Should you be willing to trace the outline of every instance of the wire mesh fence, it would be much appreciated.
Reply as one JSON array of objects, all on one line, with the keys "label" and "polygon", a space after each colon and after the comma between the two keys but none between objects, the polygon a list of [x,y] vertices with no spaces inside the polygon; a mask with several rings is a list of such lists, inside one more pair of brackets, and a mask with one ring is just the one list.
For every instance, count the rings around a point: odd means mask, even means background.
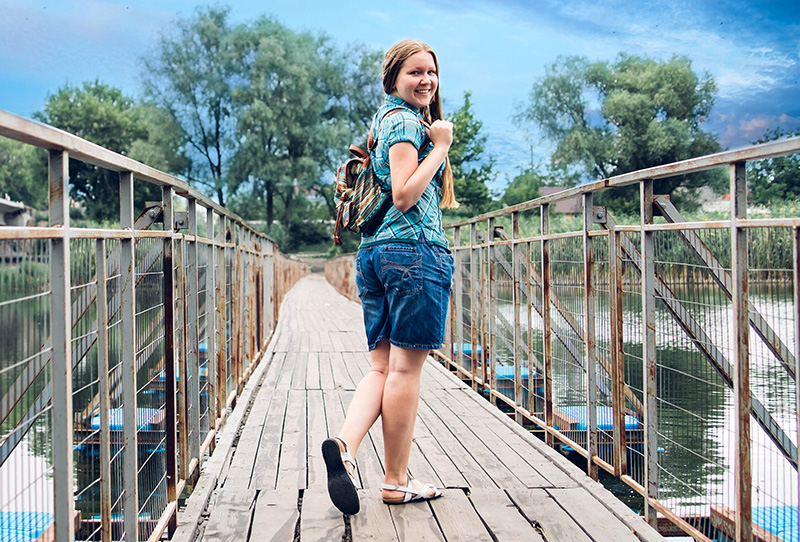
[{"label": "wire mesh fence", "polygon": [[[635,492],[624,500],[667,533],[676,527],[699,540],[798,539],[798,386],[796,377],[800,288],[800,218],[748,219],[742,203],[732,202],[729,220],[688,223],[666,197],[656,196],[659,178],[716,166],[730,169],[731,193],[746,194],[743,163],[800,151],[800,139],[706,157],[580,187],[450,225],[453,250],[457,264],[448,343],[439,357],[472,386],[565,453],[585,463],[588,475],[596,476],[595,465],[622,479]],[[639,224],[619,226],[603,208],[591,206],[593,193],[612,186],[637,183],[641,186],[642,213]],[[584,196],[584,228],[550,232],[551,203],[574,196]],[[477,351],[479,364],[471,363]]]},{"label": "wire mesh fence", "polygon": [[[222,422],[243,382],[266,348],[284,293],[308,271],[305,265],[282,256],[271,241],[177,179],[60,132],[0,112],[0,135],[55,150],[50,152],[50,226],[0,228],[0,540],[13,533],[33,539],[84,540],[155,540],[176,526],[177,501],[209,451],[218,423]],[[70,227],[68,195],[71,154],[109,171],[120,171],[120,221],[100,229]],[[143,203],[133,199],[136,183],[161,185],[162,201]]]}]

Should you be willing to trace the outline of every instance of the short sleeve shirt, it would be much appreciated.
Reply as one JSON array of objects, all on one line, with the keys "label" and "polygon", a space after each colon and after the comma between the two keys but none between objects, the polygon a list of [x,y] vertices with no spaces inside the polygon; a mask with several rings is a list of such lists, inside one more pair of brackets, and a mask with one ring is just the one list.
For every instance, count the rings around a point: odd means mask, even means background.
[{"label": "short sleeve shirt", "polygon": [[[402,214],[394,206],[390,207],[380,226],[370,235],[362,235],[361,248],[391,242],[417,243],[423,238],[428,244],[448,248],[442,224],[442,215],[439,207],[441,199],[443,162],[433,179],[425,189],[415,205]],[[374,171],[383,189],[387,191],[391,191],[391,179],[389,161],[389,150],[392,145],[402,142],[410,142],[419,151],[419,163],[428,155],[433,147],[424,130],[421,113],[399,97],[387,95],[383,104],[376,113],[372,125],[372,134],[377,143],[371,154]]]}]

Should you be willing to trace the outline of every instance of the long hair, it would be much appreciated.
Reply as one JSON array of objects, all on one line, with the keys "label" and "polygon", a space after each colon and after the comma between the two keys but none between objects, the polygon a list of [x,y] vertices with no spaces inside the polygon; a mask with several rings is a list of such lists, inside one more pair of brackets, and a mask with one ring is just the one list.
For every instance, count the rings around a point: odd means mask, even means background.
[{"label": "long hair", "polygon": [[[386,94],[390,94],[394,91],[397,79],[403,64],[409,57],[419,52],[431,53],[438,76],[439,68],[438,61],[435,53],[429,45],[417,40],[404,40],[394,45],[386,52],[383,65],[383,89]],[[445,208],[455,208],[459,206],[454,194],[452,169],[448,158],[446,163],[442,178],[443,189],[440,207]],[[430,104],[421,110],[424,119],[429,123],[443,118],[439,87],[438,83],[434,96]]]}]

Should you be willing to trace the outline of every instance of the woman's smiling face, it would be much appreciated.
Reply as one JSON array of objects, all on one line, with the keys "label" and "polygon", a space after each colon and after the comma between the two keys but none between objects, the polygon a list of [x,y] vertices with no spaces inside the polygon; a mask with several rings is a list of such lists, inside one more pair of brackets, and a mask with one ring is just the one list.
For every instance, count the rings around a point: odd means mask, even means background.
[{"label": "woman's smiling face", "polygon": [[433,57],[429,52],[421,51],[408,57],[400,68],[395,85],[395,89],[392,94],[402,99],[419,110],[430,104],[434,97],[438,84],[438,74]]}]

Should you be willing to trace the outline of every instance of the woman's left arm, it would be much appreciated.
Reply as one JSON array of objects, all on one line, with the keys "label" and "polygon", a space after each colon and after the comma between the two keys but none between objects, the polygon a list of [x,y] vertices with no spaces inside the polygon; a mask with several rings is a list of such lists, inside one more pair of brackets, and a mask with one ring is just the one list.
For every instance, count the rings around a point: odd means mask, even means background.
[{"label": "woman's left arm", "polygon": [[418,151],[411,142],[400,142],[391,146],[389,150],[389,157],[393,204],[403,214],[416,203],[446,158],[449,149],[452,143],[453,126],[451,122],[437,119],[426,131],[434,146],[431,151],[422,162],[418,164]]}]

